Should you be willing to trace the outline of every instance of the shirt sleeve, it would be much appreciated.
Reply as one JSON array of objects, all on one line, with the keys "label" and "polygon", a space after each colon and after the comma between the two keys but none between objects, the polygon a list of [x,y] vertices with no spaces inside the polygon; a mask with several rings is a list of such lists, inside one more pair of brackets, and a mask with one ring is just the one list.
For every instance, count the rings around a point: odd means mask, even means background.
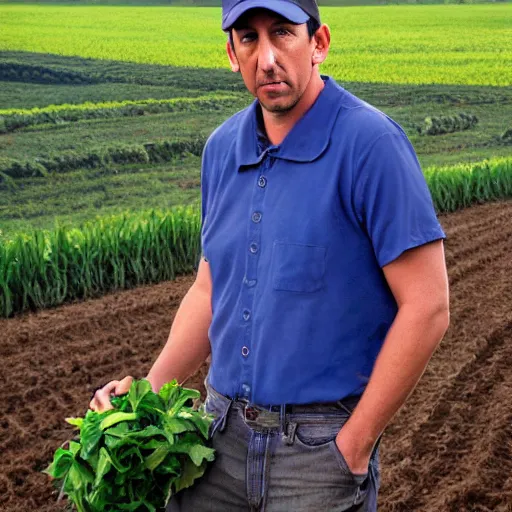
[{"label": "shirt sleeve", "polygon": [[201,258],[208,262],[204,240],[204,234],[207,227],[210,194],[209,191],[209,181],[208,177],[211,172],[211,166],[208,154],[208,142],[207,142],[203,151],[202,157],[200,186],[201,192],[201,229],[200,233],[201,243],[201,255],[198,262],[198,267],[200,262]]},{"label": "shirt sleeve", "polygon": [[397,258],[406,250],[446,237],[437,218],[431,196],[419,163],[411,143],[403,132],[382,134],[361,158],[357,167],[359,171],[354,191],[354,201],[358,218],[369,236],[379,265],[383,267]]}]

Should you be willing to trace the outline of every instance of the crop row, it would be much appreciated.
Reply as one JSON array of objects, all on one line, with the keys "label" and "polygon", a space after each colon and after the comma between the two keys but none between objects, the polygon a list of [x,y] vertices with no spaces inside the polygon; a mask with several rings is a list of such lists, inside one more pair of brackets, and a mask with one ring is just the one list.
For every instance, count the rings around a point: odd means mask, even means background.
[{"label": "crop row", "polygon": [[97,103],[88,102],[81,104],[71,104],[51,105],[43,108],[23,109],[10,109],[0,110],[0,133],[10,132],[28,126],[44,124],[58,124],[64,122],[73,122],[88,119],[139,116],[167,112],[177,112],[216,111],[231,105],[237,100],[235,96],[203,96],[192,98],[178,98],[159,100],[154,99],[117,101]]},{"label": "crop row", "polygon": [[62,152],[55,156],[41,157],[30,160],[21,161],[16,159],[0,158],[0,184],[2,180],[9,181],[13,179],[37,176],[45,177],[50,173],[63,173],[78,169],[90,169],[103,168],[112,164],[120,165],[127,164],[141,164],[167,162],[186,153],[201,156],[205,141],[202,137],[188,140],[166,141],[151,143],[101,147],[91,148],[87,153],[80,153],[73,151]]},{"label": "crop row", "polygon": [[452,212],[475,203],[482,203],[498,199],[512,197],[512,157],[490,159],[476,164],[462,164],[446,167],[434,167],[426,169],[424,172],[437,212]]},{"label": "crop row", "polygon": [[84,225],[81,229],[57,228],[52,232],[36,231],[30,235],[19,235],[11,241],[0,243],[0,316],[7,316],[20,311],[51,307],[69,301],[91,298],[108,292],[171,279],[181,274],[192,272],[199,258],[200,248],[199,240],[200,216],[196,208],[182,207],[168,212],[153,211],[102,218]]},{"label": "crop row", "polygon": [[[19,234],[10,240],[0,240],[0,316],[9,316],[17,312],[55,306],[68,301],[85,299],[116,290],[173,278],[179,274],[191,272],[197,263],[200,252],[200,213],[197,207],[182,207],[169,212],[154,211],[100,218],[77,229],[59,227],[52,231],[35,231],[31,234]],[[512,157],[472,164],[441,168],[428,168],[425,175],[438,212],[448,212],[475,203],[512,196]]]}]

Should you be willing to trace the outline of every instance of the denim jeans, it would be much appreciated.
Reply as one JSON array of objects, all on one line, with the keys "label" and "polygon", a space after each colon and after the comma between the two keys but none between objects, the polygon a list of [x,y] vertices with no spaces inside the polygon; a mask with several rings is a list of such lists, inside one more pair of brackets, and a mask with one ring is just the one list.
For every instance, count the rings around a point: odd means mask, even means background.
[{"label": "denim jeans", "polygon": [[216,459],[207,470],[204,476],[191,487],[182,491],[172,498],[167,507],[167,512],[239,511],[278,512],[307,512],[326,511],[375,512],[377,508],[377,495],[380,481],[379,472],[378,447],[373,451],[367,474],[358,476],[351,472],[335,442],[335,437],[348,418],[357,401],[343,402],[342,406],[319,406],[295,407],[291,414],[281,414],[276,425],[275,412],[270,419],[263,414],[254,419],[242,402],[232,401],[208,387],[205,408],[216,417],[211,429],[212,444],[216,452]]}]

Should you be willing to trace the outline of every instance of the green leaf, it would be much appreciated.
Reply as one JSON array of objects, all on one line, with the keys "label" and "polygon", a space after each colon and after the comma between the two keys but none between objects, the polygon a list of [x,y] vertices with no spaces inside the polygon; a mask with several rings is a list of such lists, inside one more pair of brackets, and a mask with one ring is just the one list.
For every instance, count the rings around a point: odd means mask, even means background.
[{"label": "green leaf", "polygon": [[88,410],[83,422],[80,433],[80,441],[82,446],[81,455],[87,461],[96,448],[102,436],[102,432],[100,428],[100,423],[102,420],[103,415]]},{"label": "green leaf", "polygon": [[99,458],[96,470],[95,486],[99,486],[103,478],[108,472],[112,466],[112,461],[110,456],[107,450],[103,446],[100,450]]},{"label": "green leaf", "polygon": [[94,490],[91,494],[86,497],[88,503],[94,511],[106,510],[108,505],[108,499],[109,485],[101,485]]},{"label": "green leaf", "polygon": [[128,399],[128,394],[123,395],[111,397],[110,401],[111,401],[112,406],[116,409],[123,412],[134,412],[128,409],[130,409],[130,403]]},{"label": "green leaf", "polygon": [[66,418],[65,421],[70,424],[77,427],[79,429],[81,428],[84,420],[83,418]]},{"label": "green leaf", "polygon": [[69,449],[71,453],[75,456],[79,453],[81,446],[81,444],[73,441],[70,441],[69,444]]},{"label": "green leaf", "polygon": [[186,420],[174,417],[167,417],[163,427],[166,433],[173,435],[178,434],[189,431],[195,431],[194,422]]},{"label": "green leaf", "polygon": [[79,490],[85,488],[88,483],[94,483],[94,477],[90,470],[77,460],[75,459],[72,464],[71,469],[70,467],[68,478],[74,490]]},{"label": "green leaf", "polygon": [[132,421],[137,419],[138,417],[137,413],[133,412],[134,413],[120,412],[116,412],[109,415],[104,419],[102,421],[99,428],[103,431],[118,423],[126,421]]},{"label": "green leaf", "polygon": [[136,446],[140,443],[136,439],[125,437],[124,438],[105,435],[105,444],[109,451],[113,452],[117,452],[122,448],[128,446]]},{"label": "green leaf", "polygon": [[164,402],[166,409],[170,408],[175,401],[177,396],[178,396],[180,388],[176,379],[172,381],[167,383],[162,386],[158,394]]},{"label": "green leaf", "polygon": [[192,460],[197,466],[201,464],[204,458],[209,461],[214,461],[214,450],[203,445],[201,439],[195,434],[185,434],[181,439],[174,444],[170,446],[170,451],[174,453],[181,453],[189,455]]},{"label": "green leaf", "polygon": [[151,391],[151,392],[145,395],[140,401],[138,405],[137,411],[139,414],[144,413],[154,414],[156,413],[160,415],[166,411],[166,407],[164,402],[159,395],[156,394]]},{"label": "green leaf", "polygon": [[158,436],[165,437],[166,435],[164,430],[153,425],[149,425],[143,430],[131,432],[127,434],[128,437],[138,439],[145,439],[145,438]]},{"label": "green leaf", "polygon": [[183,472],[180,478],[175,480],[175,492],[178,492],[188,487],[192,486],[195,480],[203,475],[206,469],[206,462],[203,462],[201,465],[197,466],[189,459],[187,459],[184,465]]},{"label": "green leaf", "polygon": [[[193,411],[191,414],[190,420],[193,424],[201,433],[205,439],[208,439],[210,426],[213,420],[212,416],[204,412],[204,410],[200,410],[198,411]],[[184,411],[177,416],[182,417]]]},{"label": "green leaf", "polygon": [[192,389],[180,388],[180,392],[175,402],[172,406],[168,411],[168,416],[173,416],[177,415],[180,410],[188,400],[200,398],[200,392]]},{"label": "green leaf", "polygon": [[215,450],[200,444],[195,444],[197,445],[192,446],[189,452],[189,456],[196,466],[202,465],[203,460],[210,462],[214,460],[215,456]]},{"label": "green leaf", "polygon": [[167,443],[162,443],[162,445],[155,450],[150,456],[146,457],[145,462],[146,467],[151,471],[157,468],[160,463],[162,463],[167,456],[169,452],[168,445]]},{"label": "green leaf", "polygon": [[127,423],[122,422],[118,424],[114,427],[110,427],[109,429],[105,431],[105,435],[107,435],[115,437],[123,438],[128,434],[131,432],[130,427],[131,426]]},{"label": "green leaf", "polygon": [[148,380],[143,379],[132,382],[128,395],[128,399],[132,408],[132,411],[137,412],[140,401],[149,393],[153,393],[151,385]]},{"label": "green leaf", "polygon": [[65,477],[69,470],[73,462],[73,454],[68,450],[62,448],[58,448],[55,453],[53,461],[43,472],[51,476],[56,479],[61,479]]}]

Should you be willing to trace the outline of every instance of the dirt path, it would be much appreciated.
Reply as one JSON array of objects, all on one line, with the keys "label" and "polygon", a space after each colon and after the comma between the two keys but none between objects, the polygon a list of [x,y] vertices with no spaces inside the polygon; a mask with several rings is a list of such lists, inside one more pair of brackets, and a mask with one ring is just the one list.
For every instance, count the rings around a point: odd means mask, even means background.
[{"label": "dirt path", "polygon": [[[434,511],[439,512],[512,512],[512,223],[512,201],[475,207],[440,218],[448,234],[446,251],[451,287],[451,327],[441,346],[434,356],[420,384],[388,429],[382,443],[383,479],[379,511],[388,512]],[[45,468],[57,446],[72,436],[72,429],[63,421],[64,417],[83,415],[93,388],[105,381],[128,374],[143,376],[165,343],[176,309],[194,278],[186,277],[173,282],[121,293],[85,303],[76,304],[0,322],[0,381],[3,397],[0,407],[0,512],[55,512],[61,509],[54,503],[57,494],[40,470]],[[187,384],[201,389],[206,367]]]}]

